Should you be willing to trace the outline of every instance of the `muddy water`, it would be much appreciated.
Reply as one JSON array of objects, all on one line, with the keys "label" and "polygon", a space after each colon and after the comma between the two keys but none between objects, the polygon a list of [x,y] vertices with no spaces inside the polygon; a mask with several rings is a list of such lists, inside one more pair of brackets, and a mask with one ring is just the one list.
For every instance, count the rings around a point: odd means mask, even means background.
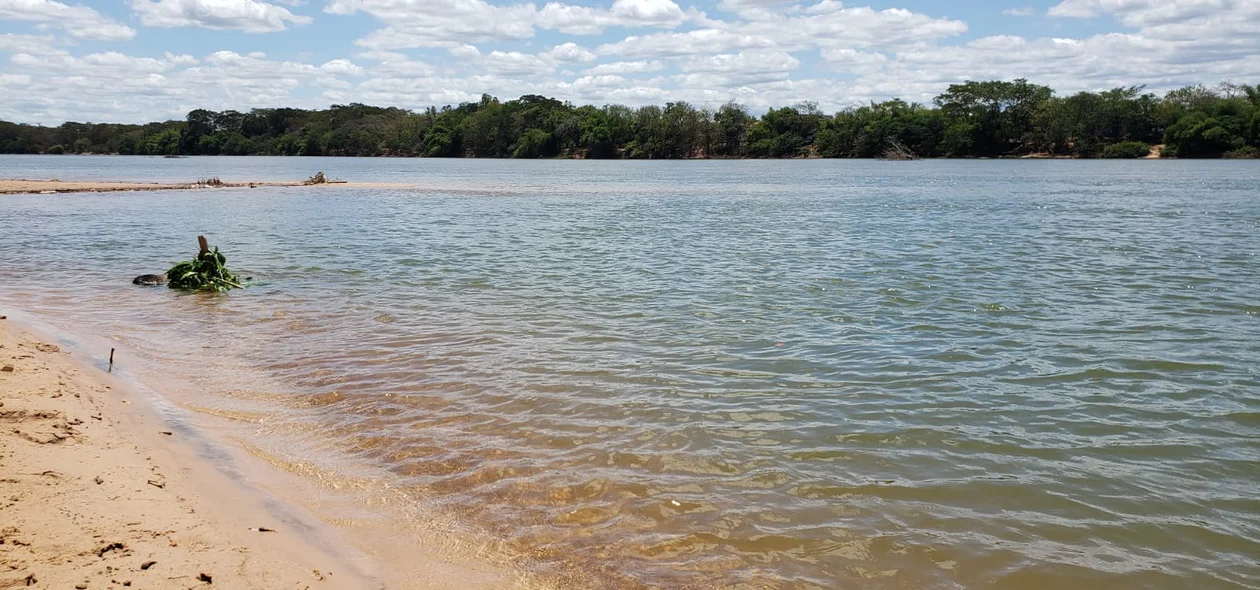
[{"label": "muddy water", "polygon": [[[0,177],[138,180],[282,180],[324,172],[356,181],[415,183],[417,189],[270,189],[0,197],[0,306],[22,309],[62,329],[116,338],[143,361],[139,376],[187,384],[167,392],[184,407],[241,425],[237,434],[255,452],[342,492],[364,489],[362,509],[411,530],[410,514],[443,514],[521,554],[539,571],[594,571],[590,584],[770,588],[906,587],[961,588],[1260,588],[1260,167],[1250,162],[537,162],[224,158],[3,157]],[[209,235],[254,287],[227,295],[186,295],[129,285],[132,275],[159,271],[191,253],[197,233]]]}]

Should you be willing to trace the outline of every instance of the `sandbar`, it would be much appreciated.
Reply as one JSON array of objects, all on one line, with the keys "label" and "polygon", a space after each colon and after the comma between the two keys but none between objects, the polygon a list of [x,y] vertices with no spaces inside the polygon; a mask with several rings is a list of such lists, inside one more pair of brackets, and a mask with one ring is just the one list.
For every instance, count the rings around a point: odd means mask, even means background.
[{"label": "sandbar", "polygon": [[280,182],[274,181],[224,181],[211,184],[199,182],[177,183],[160,183],[117,181],[68,181],[56,179],[47,180],[39,179],[0,179],[0,194],[44,194],[98,192],[183,190],[231,188],[290,187],[328,188],[409,188],[413,185],[401,183],[354,182],[334,181],[317,184],[311,184],[305,181]]}]

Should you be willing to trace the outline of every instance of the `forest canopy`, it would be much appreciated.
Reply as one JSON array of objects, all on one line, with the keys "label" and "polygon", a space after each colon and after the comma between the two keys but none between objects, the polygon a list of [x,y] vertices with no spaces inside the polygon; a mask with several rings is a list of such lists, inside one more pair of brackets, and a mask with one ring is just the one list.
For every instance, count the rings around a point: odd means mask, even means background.
[{"label": "forest canopy", "polygon": [[531,94],[506,102],[484,94],[480,101],[418,111],[358,104],[334,105],[327,109],[261,108],[247,112],[194,110],[183,120],[134,124],[68,122],[53,128],[0,121],[0,153],[183,155],[297,155],[422,157],[648,159],[717,158],[878,158],[893,145],[904,146],[921,157],[1012,157],[1034,155],[1089,158],[1133,158],[1147,156],[1152,145],[1163,144],[1162,156],[1187,158],[1260,157],[1260,85],[1226,83],[1215,87],[1189,86],[1158,96],[1136,86],[1058,96],[1051,88],[1019,80],[957,83],[926,105],[896,99],[847,109],[828,115],[811,102],[770,109],[758,117],[737,103],[698,108],[683,101],[638,107],[577,105]]}]

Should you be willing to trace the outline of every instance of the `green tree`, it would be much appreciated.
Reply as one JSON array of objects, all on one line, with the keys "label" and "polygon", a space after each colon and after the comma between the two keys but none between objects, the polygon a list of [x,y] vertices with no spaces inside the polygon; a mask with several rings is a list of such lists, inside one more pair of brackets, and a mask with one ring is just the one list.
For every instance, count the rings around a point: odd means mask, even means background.
[{"label": "green tree", "polygon": [[[1053,92],[1047,87],[1031,84],[1023,78],[1009,82],[1003,81],[969,82],[949,86],[948,90],[933,100],[945,114],[947,128],[964,122],[968,127],[958,127],[955,133],[968,128],[972,130],[971,153],[958,155],[997,156],[1019,152],[1028,144],[1032,130],[1032,117],[1042,103],[1051,98]],[[955,141],[959,146],[964,142]]]},{"label": "green tree", "polygon": [[555,149],[552,135],[540,129],[530,128],[523,133],[513,149],[512,158],[539,158],[554,155]]},{"label": "green tree", "polygon": [[755,121],[743,106],[732,102],[728,102],[720,107],[714,116],[716,138],[714,155],[725,156],[738,156],[743,155],[749,128]]}]

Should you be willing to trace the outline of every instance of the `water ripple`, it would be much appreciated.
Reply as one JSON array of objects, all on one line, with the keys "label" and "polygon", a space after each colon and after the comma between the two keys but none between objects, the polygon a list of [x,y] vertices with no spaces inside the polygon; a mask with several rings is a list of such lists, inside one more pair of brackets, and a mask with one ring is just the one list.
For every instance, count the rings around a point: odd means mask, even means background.
[{"label": "water ripple", "polygon": [[[1260,305],[1256,301],[1260,170],[1246,162],[686,162],[471,162],[233,158],[160,161],[137,159],[37,159],[0,157],[0,176],[142,177],[198,167],[195,176],[270,178],[319,167],[351,179],[418,183],[420,191],[234,191],[4,197],[0,217],[23,220],[0,230],[0,300],[66,329],[114,337],[152,365],[153,377],[173,375],[193,387],[169,393],[190,408],[237,425],[242,440],[339,488],[377,479],[411,503],[437,508],[527,554],[541,571],[573,564],[597,574],[585,587],[878,588],[1260,588],[1260,397]],[[159,270],[184,255],[197,233],[208,233],[258,285],[226,296],[182,295],[127,285],[129,276]],[[372,505],[373,510],[411,514],[397,505]]]}]

